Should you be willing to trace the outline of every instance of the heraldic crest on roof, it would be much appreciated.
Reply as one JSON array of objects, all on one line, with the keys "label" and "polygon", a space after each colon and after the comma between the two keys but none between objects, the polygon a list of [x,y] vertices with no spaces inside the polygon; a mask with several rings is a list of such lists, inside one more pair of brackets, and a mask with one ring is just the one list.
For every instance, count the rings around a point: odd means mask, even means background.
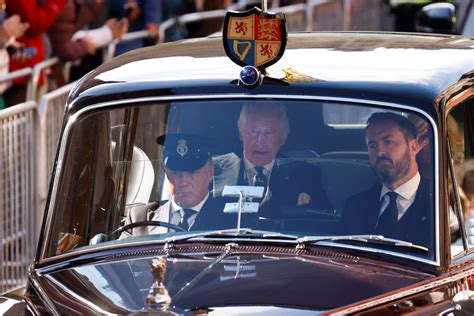
[{"label": "heraldic crest on roof", "polygon": [[253,66],[257,68],[261,71],[267,67],[277,62],[282,56],[286,47],[287,35],[286,21],[283,13],[273,13],[265,12],[256,7],[244,12],[227,11],[224,21],[223,42],[226,53],[232,61],[241,66]]}]

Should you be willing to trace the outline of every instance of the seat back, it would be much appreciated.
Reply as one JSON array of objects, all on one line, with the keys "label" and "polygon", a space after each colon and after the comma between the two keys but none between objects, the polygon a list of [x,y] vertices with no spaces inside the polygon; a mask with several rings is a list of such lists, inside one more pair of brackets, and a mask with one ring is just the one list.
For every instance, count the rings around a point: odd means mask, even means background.
[{"label": "seat back", "polygon": [[143,150],[135,146],[133,150],[132,159],[130,165],[128,185],[127,188],[126,205],[141,204],[148,204],[155,179],[155,176],[153,166],[151,162]]},{"label": "seat back", "polygon": [[321,172],[321,179],[323,188],[328,198],[339,215],[348,198],[358,193],[368,190],[377,183],[376,177],[368,163],[360,162],[351,160],[335,159],[321,159],[316,163]]}]

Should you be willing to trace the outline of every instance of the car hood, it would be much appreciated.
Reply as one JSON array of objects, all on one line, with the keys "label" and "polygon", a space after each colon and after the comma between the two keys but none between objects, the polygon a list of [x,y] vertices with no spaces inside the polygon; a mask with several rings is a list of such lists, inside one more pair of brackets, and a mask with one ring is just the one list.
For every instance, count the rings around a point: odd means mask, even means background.
[{"label": "car hood", "polygon": [[193,247],[166,254],[162,251],[131,251],[122,255],[115,255],[99,263],[83,264],[50,272],[36,274],[36,283],[43,293],[49,293],[46,300],[61,314],[149,312],[157,307],[147,303],[147,296],[154,281],[158,281],[153,275],[151,264],[158,258],[164,265],[164,285],[171,299],[170,309],[181,313],[191,310],[203,310],[212,315],[249,313],[256,314],[292,313],[323,312],[396,290],[427,279],[433,276],[400,265],[331,251],[289,251],[283,247],[272,247],[252,246],[240,247],[239,251],[225,254],[225,250],[217,251],[219,247]]}]

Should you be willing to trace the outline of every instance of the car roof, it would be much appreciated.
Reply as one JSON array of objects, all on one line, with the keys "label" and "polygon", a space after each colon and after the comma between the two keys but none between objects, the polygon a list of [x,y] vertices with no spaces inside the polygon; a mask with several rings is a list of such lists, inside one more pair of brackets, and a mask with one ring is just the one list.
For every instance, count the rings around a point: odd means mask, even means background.
[{"label": "car roof", "polygon": [[233,63],[226,55],[220,37],[193,39],[163,44],[136,50],[118,57],[102,65],[84,77],[70,93],[68,112],[73,112],[95,102],[147,96],[213,94],[268,94],[333,96],[389,102],[417,107],[436,116],[433,102],[438,95],[474,68],[474,38],[449,35],[361,32],[320,32],[316,33],[297,33],[289,35],[287,48],[281,60],[267,69],[269,79],[256,89],[249,89],[237,84],[241,67]]}]

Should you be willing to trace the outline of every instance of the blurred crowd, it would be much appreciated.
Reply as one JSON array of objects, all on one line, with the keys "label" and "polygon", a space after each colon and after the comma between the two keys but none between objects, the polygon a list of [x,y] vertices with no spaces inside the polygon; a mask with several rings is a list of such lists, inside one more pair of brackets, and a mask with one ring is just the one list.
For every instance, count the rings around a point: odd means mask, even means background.
[{"label": "blurred crowd", "polygon": [[[221,20],[217,30],[214,25],[194,23],[185,28],[178,18],[188,13],[224,9],[236,3],[245,4],[246,0],[0,0],[0,110],[35,98],[37,102],[46,93],[78,79],[104,62],[104,56],[110,57],[122,54],[136,48],[186,38],[209,35],[219,30],[221,26]],[[422,6],[437,0],[382,0],[395,17],[395,31],[415,32],[414,15]],[[28,80],[34,77],[27,74],[15,79],[11,78],[12,72],[22,69],[30,69],[56,56],[60,61],[41,73],[37,83],[28,91]],[[348,8],[347,12],[366,12],[371,2],[344,0],[341,3]],[[299,3],[306,3],[310,0],[268,0],[268,9]],[[120,41],[126,32],[146,31],[149,37],[133,40]],[[106,56],[103,51],[112,42],[117,43],[113,52],[108,51]],[[168,23],[159,31],[164,21],[173,21],[172,26]],[[460,3],[467,0],[450,0]]]},{"label": "blurred crowd", "polygon": [[[44,73],[40,75],[36,93],[37,100],[45,93],[77,79],[102,63],[102,49],[114,40],[119,39],[127,32],[147,30],[149,38],[119,43],[116,48],[115,56],[136,48],[155,44],[158,40],[160,23],[165,20],[188,13],[226,8],[239,0],[67,0],[0,0],[0,78],[11,72],[27,67],[32,67],[54,56],[58,57],[60,62],[50,69],[51,80],[47,80]],[[0,109],[24,102],[27,94],[27,76],[12,80],[0,81]],[[180,39],[179,29],[169,33],[170,40]],[[64,67],[69,61],[72,65],[66,77]]]}]

